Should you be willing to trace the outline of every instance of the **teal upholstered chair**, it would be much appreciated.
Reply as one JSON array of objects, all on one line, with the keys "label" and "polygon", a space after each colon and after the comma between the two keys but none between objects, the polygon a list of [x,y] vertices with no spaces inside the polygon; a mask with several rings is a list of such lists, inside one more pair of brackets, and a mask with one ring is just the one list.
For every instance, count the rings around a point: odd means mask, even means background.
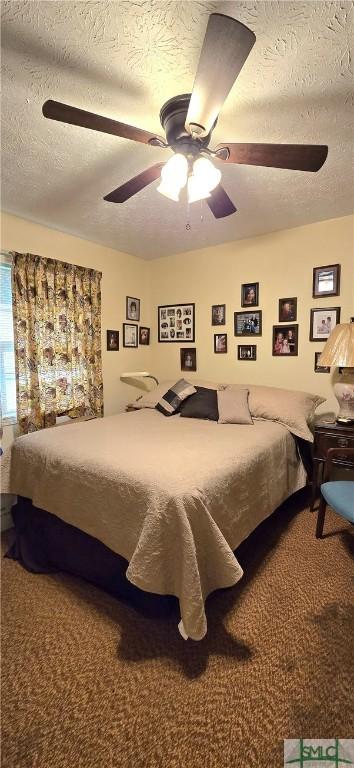
[{"label": "teal upholstered chair", "polygon": [[327,503],[338,514],[353,524],[354,522],[354,481],[346,480],[331,481],[330,479],[333,466],[333,461],[337,455],[348,456],[349,460],[353,459],[353,468],[354,466],[354,448],[330,448],[327,453],[324,477],[324,481],[321,485],[321,494],[316,531],[316,538],[322,538]]}]

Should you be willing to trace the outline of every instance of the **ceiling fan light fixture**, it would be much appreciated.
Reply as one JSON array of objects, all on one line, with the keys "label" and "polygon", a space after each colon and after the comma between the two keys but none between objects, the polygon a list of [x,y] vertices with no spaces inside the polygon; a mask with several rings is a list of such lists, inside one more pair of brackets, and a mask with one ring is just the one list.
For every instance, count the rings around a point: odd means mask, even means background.
[{"label": "ceiling fan light fixture", "polygon": [[205,187],[195,175],[191,175],[188,179],[188,202],[191,203],[204,199],[209,198],[210,194],[209,190]]},{"label": "ceiling fan light fixture", "polygon": [[208,158],[200,157],[194,162],[193,169],[193,176],[197,179],[200,186],[207,189],[210,193],[220,183],[221,177],[221,171],[215,167]]}]

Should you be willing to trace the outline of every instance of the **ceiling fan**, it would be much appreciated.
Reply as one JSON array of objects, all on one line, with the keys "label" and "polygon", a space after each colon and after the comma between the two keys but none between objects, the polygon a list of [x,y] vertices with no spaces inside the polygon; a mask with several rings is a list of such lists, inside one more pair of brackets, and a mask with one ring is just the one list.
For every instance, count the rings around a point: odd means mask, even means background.
[{"label": "ceiling fan", "polygon": [[228,142],[220,144],[212,151],[209,147],[212,133],[225,100],[244,64],[256,40],[255,34],[247,27],[232,17],[213,12],[209,18],[192,93],[175,96],[165,103],[160,112],[160,120],[167,140],[155,134],[105,117],[52,100],[45,101],[42,110],[46,118],[83,127],[158,147],[169,148],[175,153],[166,164],[159,162],[143,171],[104,197],[108,202],[119,203],[124,202],[161,176],[161,181],[158,190],[171,199],[178,200],[181,189],[187,185],[189,203],[204,198],[215,217],[222,218],[234,213],[236,208],[220,183],[221,171],[212,164],[210,157],[228,163],[271,167],[316,172],[323,166],[328,153],[328,147],[323,145],[313,145],[238,143]]}]

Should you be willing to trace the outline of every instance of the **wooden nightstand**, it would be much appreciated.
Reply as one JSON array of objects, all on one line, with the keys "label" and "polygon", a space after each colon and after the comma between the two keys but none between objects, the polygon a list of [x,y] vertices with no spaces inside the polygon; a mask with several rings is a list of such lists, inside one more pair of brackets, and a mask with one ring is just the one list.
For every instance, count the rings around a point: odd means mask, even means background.
[{"label": "wooden nightstand", "polygon": [[[354,427],[345,426],[336,422],[326,422],[318,420],[314,427],[313,464],[312,493],[311,510],[313,509],[319,487],[323,478],[323,473],[327,452],[329,448],[354,448]],[[333,464],[341,467],[354,468],[353,461],[348,457],[339,455],[334,459]]]}]

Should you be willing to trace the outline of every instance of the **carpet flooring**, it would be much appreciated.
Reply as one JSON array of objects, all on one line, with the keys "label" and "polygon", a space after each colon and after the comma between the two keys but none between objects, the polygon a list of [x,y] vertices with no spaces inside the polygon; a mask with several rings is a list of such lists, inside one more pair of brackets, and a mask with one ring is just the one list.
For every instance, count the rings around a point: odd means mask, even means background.
[{"label": "carpet flooring", "polygon": [[2,768],[276,768],[283,765],[283,738],[345,738],[353,735],[353,633],[354,623],[352,561],[354,528],[329,511],[323,540],[314,539],[316,516],[308,511],[306,493],[301,491],[256,530],[237,552],[246,575],[238,585],[210,596],[207,604],[208,636],[200,643],[182,641],[177,631],[178,613],[154,620],[86,583],[64,574],[36,575],[26,572],[16,561],[2,560],[3,665],[2,672]]}]

